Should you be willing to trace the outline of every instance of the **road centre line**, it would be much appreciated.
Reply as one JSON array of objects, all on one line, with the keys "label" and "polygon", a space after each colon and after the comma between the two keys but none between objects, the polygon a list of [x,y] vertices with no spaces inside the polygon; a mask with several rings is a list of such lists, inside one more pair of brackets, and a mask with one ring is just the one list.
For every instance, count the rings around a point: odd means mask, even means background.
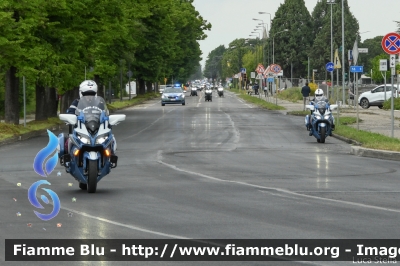
[{"label": "road centre line", "polygon": [[260,189],[265,189],[272,190],[283,193],[291,195],[305,198],[321,200],[348,205],[383,211],[387,211],[391,212],[400,213],[400,210],[370,205],[359,203],[351,202],[340,200],[326,198],[315,196],[303,194],[279,188],[268,187],[259,185],[256,185],[244,182],[238,181],[226,180],[199,173],[179,168],[177,166],[166,163],[162,161],[162,156],[160,151],[158,155],[158,160],[157,162],[161,164],[177,171],[183,172],[188,174],[195,175],[215,181],[231,183],[241,185],[252,187]]}]

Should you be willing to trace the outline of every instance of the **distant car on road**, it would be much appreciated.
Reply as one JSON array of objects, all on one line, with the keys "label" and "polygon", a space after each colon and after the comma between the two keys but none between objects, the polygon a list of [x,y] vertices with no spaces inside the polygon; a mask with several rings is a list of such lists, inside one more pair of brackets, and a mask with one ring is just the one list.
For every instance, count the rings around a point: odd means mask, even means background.
[{"label": "distant car on road", "polygon": [[[377,106],[381,109],[385,100],[385,85],[381,85],[369,91],[360,94],[360,95],[358,99],[358,103],[363,109],[367,109],[371,106]],[[390,99],[392,95],[392,88],[391,84],[387,84],[386,87],[386,99]],[[399,91],[396,84],[394,86],[395,94],[396,99],[399,95]]]},{"label": "distant car on road", "polygon": [[179,87],[169,87],[165,88],[161,97],[161,105],[164,106],[166,105],[164,104],[180,104],[185,105],[185,98],[184,91]]},{"label": "distant car on road", "polygon": [[160,87],[159,92],[162,93],[163,93],[163,91],[167,88],[171,88],[174,86],[172,85],[160,85]]}]

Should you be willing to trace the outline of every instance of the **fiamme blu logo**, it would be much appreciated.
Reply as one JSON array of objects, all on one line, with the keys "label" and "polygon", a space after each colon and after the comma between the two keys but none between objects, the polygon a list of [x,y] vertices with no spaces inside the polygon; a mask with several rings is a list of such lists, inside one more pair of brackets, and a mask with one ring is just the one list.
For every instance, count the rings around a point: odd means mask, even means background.
[{"label": "fiamme blu logo", "polygon": [[[34,160],[33,167],[36,173],[41,176],[46,178],[50,175],[57,165],[59,149],[58,144],[58,139],[51,131],[47,130],[49,141],[47,146],[38,152]],[[52,219],[57,216],[60,210],[60,201],[58,196],[53,190],[45,188],[40,188],[44,191],[47,192],[50,197],[53,204],[53,209],[51,213],[47,214],[43,214],[37,211],[33,212],[42,220],[47,221]],[[28,198],[31,204],[35,207],[39,209],[44,209],[44,208],[37,198],[37,191],[40,185],[51,185],[51,183],[46,180],[39,180],[31,185],[28,191]],[[50,202],[47,196],[41,195],[40,199],[46,204],[49,204]]]}]

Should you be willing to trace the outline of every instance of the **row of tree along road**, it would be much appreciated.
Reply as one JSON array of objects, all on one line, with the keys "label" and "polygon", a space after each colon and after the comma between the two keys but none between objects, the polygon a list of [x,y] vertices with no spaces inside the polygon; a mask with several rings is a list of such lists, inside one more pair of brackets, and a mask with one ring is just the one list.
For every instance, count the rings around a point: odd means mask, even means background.
[{"label": "row of tree along road", "polygon": [[205,31],[210,30],[212,26],[201,17],[190,0],[58,0],[53,1],[43,0],[3,0],[0,6],[0,73],[3,77],[0,82],[0,114],[4,114],[5,122],[18,124],[21,110],[22,94],[22,76],[26,79],[27,100],[36,99],[36,121],[56,116],[60,99],[62,110],[66,109],[73,99],[78,96],[76,87],[86,78],[95,80],[100,87],[100,96],[111,85],[115,92],[120,92],[120,88],[127,80],[127,73],[131,72],[138,85],[137,94],[143,94],[156,82],[164,83],[165,78],[184,81],[198,69],[201,53],[198,41],[206,38]]},{"label": "row of tree along road", "polygon": [[[331,61],[331,30],[332,32],[332,51],[338,50],[340,60],[343,52],[347,61],[348,50],[352,50],[356,37],[360,41],[362,35],[359,31],[358,21],[349,8],[348,1],[344,0],[344,20],[345,30],[344,35],[345,47],[342,47],[342,5],[340,1],[332,5],[325,0],[318,1],[311,14],[306,7],[304,1],[292,0],[285,0],[278,9],[271,21],[264,19],[267,25],[260,23],[257,27],[264,28],[261,26],[271,29],[265,34],[261,34],[259,38],[242,38],[233,40],[228,47],[222,45],[210,52],[207,59],[204,74],[207,78],[218,79],[230,78],[243,67],[249,71],[254,71],[259,63],[265,65],[278,64],[282,67],[285,78],[311,78],[313,73],[308,72],[315,70],[315,79],[322,80],[330,80],[330,73],[325,70],[326,64]],[[372,77],[373,83],[380,83],[384,81],[379,68],[379,59],[389,59],[388,55],[382,50],[381,41],[386,32],[379,36],[359,42],[359,48],[368,48],[368,53],[360,53],[357,64],[364,67],[365,74]],[[349,74],[349,62],[341,62],[342,70]],[[398,22],[396,27],[400,30],[400,26]],[[345,75],[346,82],[350,76]],[[386,76],[390,78],[390,70]],[[342,82],[341,74],[338,81]],[[334,80],[336,85],[336,70]],[[395,29],[396,24],[392,24]]]}]

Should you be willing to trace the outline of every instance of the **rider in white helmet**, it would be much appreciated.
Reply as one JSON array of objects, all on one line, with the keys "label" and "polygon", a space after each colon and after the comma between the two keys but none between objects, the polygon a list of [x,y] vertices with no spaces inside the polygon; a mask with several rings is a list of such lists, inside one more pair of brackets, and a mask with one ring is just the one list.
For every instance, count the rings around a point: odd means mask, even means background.
[{"label": "rider in white helmet", "polygon": [[314,94],[315,94],[315,98],[312,101],[315,103],[322,101],[328,102],[328,100],[324,95],[324,93],[322,89],[317,89]]},{"label": "rider in white helmet", "polygon": [[[98,87],[95,81],[91,80],[85,80],[80,84],[79,89],[79,93],[80,97],[79,99],[75,99],[68,109],[67,108],[67,113],[70,114],[75,114],[80,98],[81,98],[85,96],[95,96],[97,95]],[[114,145],[113,143],[112,154],[115,154],[115,152],[117,148],[117,144],[115,138],[116,137],[113,137]],[[67,138],[65,151],[67,152],[69,149],[68,139]],[[72,134],[73,129],[71,125],[69,131],[69,134]],[[108,111],[107,114],[108,116]]]},{"label": "rider in white helmet", "polygon": [[[98,87],[96,83],[92,80],[86,80],[82,82],[79,87],[79,93],[81,99],[84,96],[93,96],[97,95]],[[67,108],[67,113],[70,114],[75,114],[75,111],[79,102],[79,99],[75,99],[68,109]]]}]

